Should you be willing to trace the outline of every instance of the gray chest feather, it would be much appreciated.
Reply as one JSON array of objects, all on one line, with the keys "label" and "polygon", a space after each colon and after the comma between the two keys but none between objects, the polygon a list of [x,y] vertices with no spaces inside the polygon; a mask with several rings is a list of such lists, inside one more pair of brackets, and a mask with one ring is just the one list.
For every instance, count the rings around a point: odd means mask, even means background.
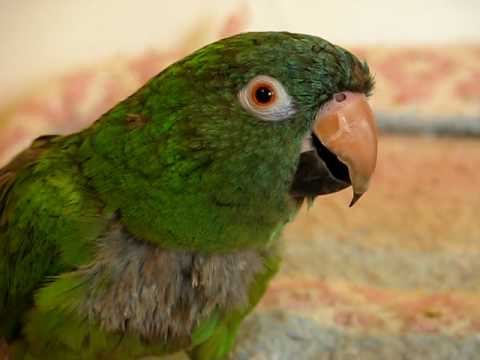
[{"label": "gray chest feather", "polygon": [[260,252],[251,250],[233,252],[227,254],[211,255],[182,251],[165,250],[135,239],[121,225],[115,224],[108,233],[100,241],[100,246],[95,264],[83,270],[87,286],[85,297],[81,301],[80,311],[90,319],[100,323],[104,329],[112,331],[127,331],[148,339],[184,338],[189,336],[196,325],[211,314],[214,310],[222,311],[247,305],[250,287],[256,275],[264,271],[264,257]]}]

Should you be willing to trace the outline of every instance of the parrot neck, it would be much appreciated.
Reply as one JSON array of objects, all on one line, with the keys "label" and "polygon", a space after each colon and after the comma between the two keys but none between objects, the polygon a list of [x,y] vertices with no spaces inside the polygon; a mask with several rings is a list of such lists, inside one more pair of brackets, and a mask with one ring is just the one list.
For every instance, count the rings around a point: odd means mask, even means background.
[{"label": "parrot neck", "polygon": [[[229,176],[208,158],[177,157],[168,165],[155,163],[152,159],[143,160],[144,153],[153,154],[159,149],[147,148],[141,143],[144,139],[120,142],[123,137],[117,133],[118,138],[114,140],[110,138],[102,139],[102,131],[96,131],[93,136],[87,137],[79,149],[83,173],[106,206],[107,215],[119,210],[123,222],[134,236],[166,249],[194,250],[206,253],[213,252],[228,252],[245,248],[266,249],[280,234],[283,227],[297,211],[297,204],[290,198],[288,178],[285,174],[272,172],[261,177],[253,175],[263,170],[235,168]],[[245,162],[245,160],[231,157],[232,164]],[[287,166],[278,161],[278,169]],[[105,127],[105,132],[114,131]],[[157,145],[149,142],[148,146]],[[271,161],[276,161],[273,154]],[[272,166],[265,163],[266,168]]]}]

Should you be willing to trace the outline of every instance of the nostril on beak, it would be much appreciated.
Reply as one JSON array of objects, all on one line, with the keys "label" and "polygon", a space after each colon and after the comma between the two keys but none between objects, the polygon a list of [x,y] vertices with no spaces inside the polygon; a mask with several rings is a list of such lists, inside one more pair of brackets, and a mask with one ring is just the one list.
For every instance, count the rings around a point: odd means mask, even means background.
[{"label": "nostril on beak", "polygon": [[335,94],[334,97],[335,101],[339,102],[343,102],[346,98],[346,95],[343,93],[337,93],[339,94]]}]

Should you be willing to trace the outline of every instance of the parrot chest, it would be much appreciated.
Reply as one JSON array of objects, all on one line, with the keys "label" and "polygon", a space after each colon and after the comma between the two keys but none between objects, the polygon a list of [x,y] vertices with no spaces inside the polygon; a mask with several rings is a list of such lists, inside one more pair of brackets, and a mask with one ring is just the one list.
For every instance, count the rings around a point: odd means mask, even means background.
[{"label": "parrot chest", "polygon": [[265,271],[264,256],[260,251],[248,250],[234,252],[226,254],[199,254],[194,252],[165,250],[133,238],[121,224],[114,224],[106,235],[100,239],[100,245],[95,263],[82,270],[82,277],[87,284],[79,309],[83,315],[98,322],[107,331],[127,331],[147,339],[188,338],[198,323],[205,319],[215,311],[226,311],[247,306],[249,301],[249,290],[258,275]]}]

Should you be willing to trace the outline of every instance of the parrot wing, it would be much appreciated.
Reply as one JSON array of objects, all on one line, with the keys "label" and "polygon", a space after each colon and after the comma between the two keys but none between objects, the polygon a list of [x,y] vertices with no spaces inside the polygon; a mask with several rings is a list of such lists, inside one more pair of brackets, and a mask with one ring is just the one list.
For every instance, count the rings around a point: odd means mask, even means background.
[{"label": "parrot wing", "polygon": [[[41,148],[34,149],[32,148],[17,156],[9,165],[0,170],[0,320],[0,338],[10,336],[16,325],[16,320],[19,314],[11,314],[17,309],[19,310],[25,307],[17,303],[18,296],[10,292],[14,282],[11,276],[17,267],[25,271],[27,270],[27,266],[21,266],[21,249],[27,246],[31,246],[28,236],[18,238],[12,234],[9,229],[10,216],[9,215],[14,196],[13,194],[19,171],[29,167],[42,152]],[[32,276],[29,281],[21,281],[26,288],[32,287],[36,277]]]},{"label": "parrot wing", "polygon": [[45,253],[37,259],[32,258],[32,253],[27,249],[34,249],[35,245],[32,238],[25,233],[21,236],[13,224],[19,222],[25,223],[29,218],[19,219],[21,209],[15,203],[19,200],[19,188],[25,186],[20,186],[28,177],[27,173],[35,164],[49,143],[49,139],[39,139],[33,146],[19,155],[9,164],[0,171],[0,320],[0,337],[10,337],[15,329],[17,320],[29,303],[23,301],[25,293],[31,292],[45,272],[47,265],[51,262],[52,254]]},{"label": "parrot wing", "polygon": [[33,292],[42,285],[48,277],[73,269],[86,262],[91,251],[87,238],[97,238],[102,229],[92,225],[100,219],[95,201],[85,194],[84,188],[80,185],[71,162],[59,151],[49,151],[56,137],[42,137],[33,143],[31,147],[19,155],[8,165],[0,171],[0,338],[11,338],[18,329],[19,321],[25,311],[33,304]]}]

